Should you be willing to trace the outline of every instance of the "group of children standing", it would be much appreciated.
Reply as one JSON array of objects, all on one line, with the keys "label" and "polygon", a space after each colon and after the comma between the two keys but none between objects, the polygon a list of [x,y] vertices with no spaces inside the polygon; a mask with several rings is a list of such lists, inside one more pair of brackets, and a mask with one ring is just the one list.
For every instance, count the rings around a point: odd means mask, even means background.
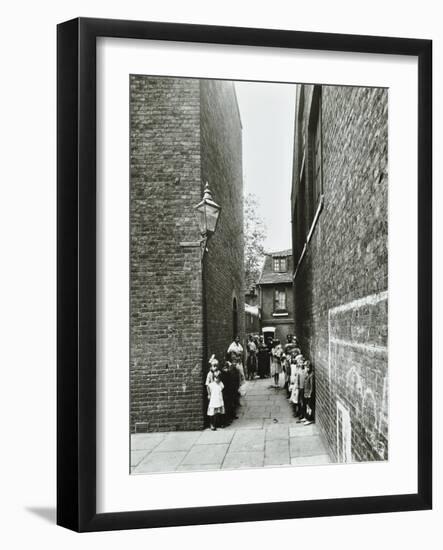
[{"label": "group of children standing", "polygon": [[[298,423],[302,422],[306,425],[314,423],[315,397],[315,381],[313,369],[311,363],[302,354],[296,336],[287,335],[287,344],[283,347],[279,340],[274,340],[271,352],[271,375],[274,379],[274,387],[279,388],[283,386],[287,392],[288,399],[293,406],[294,410],[294,414]],[[283,377],[283,383],[279,382]]]},{"label": "group of children standing", "polygon": [[209,361],[210,367],[207,375],[205,384],[207,389],[208,403],[207,415],[208,415],[211,430],[215,430],[219,427],[222,428],[230,424],[236,417],[236,411],[239,404],[240,393],[239,391],[242,384],[244,384],[244,376],[241,369],[237,367],[236,363],[229,361],[225,361],[224,367],[220,368],[219,362],[213,355]]},{"label": "group of children standing", "polygon": [[[274,388],[286,388],[288,401],[293,405],[294,413],[298,423],[302,422],[306,425],[312,424],[314,420],[315,408],[315,380],[312,365],[302,354],[297,340],[295,336],[288,335],[286,345],[283,347],[278,340],[274,340],[270,349],[270,374],[274,379]],[[211,430],[228,425],[237,417],[236,412],[245,379],[241,355],[243,350],[237,337],[228,350],[228,356],[231,360],[226,361],[222,368],[213,354],[209,361],[210,368],[205,381],[208,399],[208,407],[207,412]],[[234,344],[238,346],[239,350],[232,350]]]},{"label": "group of children standing", "polygon": [[314,395],[314,374],[312,366],[309,361],[305,359],[301,353],[291,356],[288,377],[287,389],[289,401],[293,404],[294,410],[294,415],[297,419],[297,422],[303,422],[305,426],[314,423],[314,410],[315,406]]}]

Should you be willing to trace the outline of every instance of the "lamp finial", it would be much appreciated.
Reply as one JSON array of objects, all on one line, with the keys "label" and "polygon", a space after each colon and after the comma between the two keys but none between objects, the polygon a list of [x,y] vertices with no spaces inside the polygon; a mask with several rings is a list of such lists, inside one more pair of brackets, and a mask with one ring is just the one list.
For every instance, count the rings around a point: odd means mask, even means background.
[{"label": "lamp finial", "polygon": [[207,180],[204,189],[203,201],[204,200],[206,199],[213,200],[213,198],[211,190],[209,188],[209,184]]}]

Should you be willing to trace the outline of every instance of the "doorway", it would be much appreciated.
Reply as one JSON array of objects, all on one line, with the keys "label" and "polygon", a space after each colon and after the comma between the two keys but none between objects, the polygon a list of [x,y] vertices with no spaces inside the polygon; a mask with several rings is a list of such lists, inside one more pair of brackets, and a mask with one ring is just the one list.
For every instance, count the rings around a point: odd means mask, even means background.
[{"label": "doorway", "polygon": [[238,334],[238,309],[237,300],[234,296],[233,300],[232,311],[232,320],[233,336],[233,340]]},{"label": "doorway", "polygon": [[337,401],[337,462],[346,463],[352,462],[351,441],[352,431],[349,411],[341,402]]}]

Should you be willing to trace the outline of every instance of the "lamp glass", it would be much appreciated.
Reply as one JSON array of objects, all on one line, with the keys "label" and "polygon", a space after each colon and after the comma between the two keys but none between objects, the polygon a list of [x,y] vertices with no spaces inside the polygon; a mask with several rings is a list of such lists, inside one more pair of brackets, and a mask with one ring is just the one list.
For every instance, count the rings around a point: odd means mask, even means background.
[{"label": "lamp glass", "polygon": [[220,207],[206,203],[205,206],[206,228],[206,233],[214,233],[216,228],[217,223],[220,211]]},{"label": "lamp glass", "polygon": [[203,200],[196,208],[196,212],[200,230],[201,234],[206,236],[215,232],[216,227],[220,211],[220,208],[217,204]]},{"label": "lamp glass", "polygon": [[206,231],[206,223],[205,208],[204,204],[202,204],[197,207],[196,208],[196,213],[200,231],[201,234],[204,235]]}]

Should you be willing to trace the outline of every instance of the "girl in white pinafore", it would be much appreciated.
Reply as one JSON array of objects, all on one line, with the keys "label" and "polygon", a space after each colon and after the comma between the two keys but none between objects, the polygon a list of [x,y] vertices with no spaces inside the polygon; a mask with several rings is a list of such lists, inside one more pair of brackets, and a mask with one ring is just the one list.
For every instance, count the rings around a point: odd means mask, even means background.
[{"label": "girl in white pinafore", "polygon": [[220,417],[225,414],[224,402],[223,397],[223,393],[224,386],[220,379],[220,375],[216,375],[211,383],[207,386],[209,394],[209,403],[207,412],[208,418],[209,416],[211,430],[216,430],[216,425],[219,424],[222,428],[224,424],[218,420],[222,418]]}]

